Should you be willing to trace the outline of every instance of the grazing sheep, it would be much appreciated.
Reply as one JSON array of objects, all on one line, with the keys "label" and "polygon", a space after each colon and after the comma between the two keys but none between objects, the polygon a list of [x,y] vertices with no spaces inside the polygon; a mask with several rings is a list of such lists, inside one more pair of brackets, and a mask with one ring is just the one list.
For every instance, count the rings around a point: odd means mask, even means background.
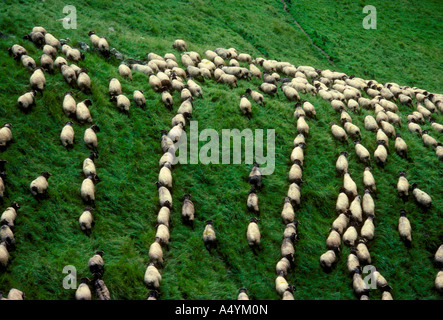
[{"label": "grazing sheep", "polygon": [[51,34],[49,33],[43,33],[44,35],[45,44],[50,46],[54,48],[55,49],[60,47],[60,41]]},{"label": "grazing sheep", "polygon": [[361,137],[361,135],[359,127],[355,125],[350,122],[345,122],[344,125],[343,125],[346,132],[348,134],[355,137]]},{"label": "grazing sheep", "polygon": [[237,58],[238,61],[243,62],[250,64],[251,64],[252,60],[251,56],[248,54],[244,53],[240,53]]},{"label": "grazing sheep", "polygon": [[294,138],[293,142],[293,146],[296,147],[300,144],[303,144],[305,146],[306,143],[305,138],[303,134],[299,134],[295,137],[297,138]]},{"label": "grazing sheep", "polygon": [[98,300],[111,300],[110,295],[110,293],[105,283],[102,279],[96,279],[96,282],[95,280],[94,285]]},{"label": "grazing sheep", "polygon": [[71,117],[69,116],[74,116],[76,113],[76,109],[77,109],[76,105],[77,105],[75,100],[74,100],[72,92],[67,91],[65,94],[63,102],[63,112],[64,112],[66,116]]},{"label": "grazing sheep", "polygon": [[[300,101],[300,97],[297,91],[297,90],[290,86],[285,83],[283,83],[281,87],[282,90],[284,94],[288,101]],[[261,85],[264,85],[268,83],[265,83]],[[267,93],[269,92],[264,91]]]},{"label": "grazing sheep", "polygon": [[170,214],[170,210],[169,208],[164,206],[163,208],[162,206],[157,216],[157,222],[158,224],[162,224],[168,227],[169,229]]},{"label": "grazing sheep", "polygon": [[291,183],[295,183],[300,184],[302,181],[302,170],[301,163],[299,160],[295,160],[289,172],[289,182]]},{"label": "grazing sheep", "polygon": [[91,80],[88,74],[87,75],[88,70],[86,69],[81,69],[77,76],[77,83],[78,87],[83,93],[90,94],[91,92]]},{"label": "grazing sheep", "polygon": [[130,104],[130,100],[125,95],[121,94],[117,95],[119,96],[111,96],[110,101],[115,101],[118,109],[121,111],[128,113],[129,112]]},{"label": "grazing sheep", "polygon": [[276,265],[276,273],[277,275],[281,273],[281,271],[284,275],[285,278],[292,267],[294,258],[293,255],[287,255],[289,256],[282,257]]},{"label": "grazing sheep", "polygon": [[[340,213],[338,217],[333,221],[332,225],[332,229],[339,233],[341,236],[346,229],[348,225],[350,220],[348,211],[345,212],[347,213]],[[343,195],[347,196],[344,194],[343,194]]]},{"label": "grazing sheep", "polygon": [[371,257],[368,249],[366,245],[366,240],[364,239],[360,239],[358,242],[356,249],[357,253],[357,256],[359,260],[362,265],[366,265],[371,264]]},{"label": "grazing sheep", "polygon": [[412,121],[408,120],[408,129],[410,132],[414,132],[419,134],[420,135],[422,134],[422,130],[420,126],[416,123]]},{"label": "grazing sheep", "polygon": [[292,256],[295,252],[295,250],[293,242],[295,241],[296,237],[297,236],[291,236],[293,237],[285,238],[283,239],[281,247],[281,255],[282,257],[285,256],[292,254]]},{"label": "grazing sheep", "polygon": [[158,181],[164,186],[170,189],[172,189],[172,180],[173,182],[171,171],[171,166],[170,164],[166,164],[160,169]]},{"label": "grazing sheep", "polygon": [[360,232],[362,238],[363,238],[369,241],[373,240],[375,231],[375,227],[373,221],[374,217],[372,216],[368,216],[363,225]]},{"label": "grazing sheep", "polygon": [[299,206],[300,204],[301,198],[300,187],[299,185],[295,183],[291,183],[288,190],[287,197],[290,199],[293,206]]},{"label": "grazing sheep", "polygon": [[407,199],[409,195],[409,183],[406,177],[406,172],[402,171],[400,171],[399,174],[399,179],[397,185],[397,189],[399,197],[402,198],[402,199],[404,203]]},{"label": "grazing sheep", "polygon": [[7,50],[10,55],[12,55],[15,60],[20,60],[23,55],[27,55],[27,52],[25,48],[17,44],[15,44]]},{"label": "grazing sheep", "polygon": [[282,300],[295,300],[294,298],[293,293],[295,290],[295,286],[291,285],[290,284],[284,293],[283,292]]},{"label": "grazing sheep", "polygon": [[94,161],[94,159],[98,158],[98,154],[95,152],[91,152],[89,156],[83,162],[83,167],[82,165],[83,172],[85,176],[86,177],[90,175],[96,174],[96,169]]},{"label": "grazing sheep", "polygon": [[262,175],[261,171],[257,162],[255,162],[254,161],[253,166],[249,175],[249,183],[255,187],[256,188],[261,189],[262,185]]},{"label": "grazing sheep", "polygon": [[25,294],[21,291],[17,289],[13,288],[9,291],[7,298],[7,300],[24,300],[25,298]]},{"label": "grazing sheep", "polygon": [[[67,62],[66,59],[60,56],[58,57],[54,60],[54,66],[55,68],[60,70],[60,72],[63,65],[64,67],[64,65],[68,67],[69,67]],[[74,75],[75,77],[75,74]],[[66,78],[65,79],[66,81]]]},{"label": "grazing sheep", "polygon": [[367,283],[363,280],[362,275],[361,267],[357,267],[353,275],[353,285],[354,293],[358,296],[356,297],[360,297],[363,295],[369,296],[369,288],[367,288]]},{"label": "grazing sheep", "polygon": [[88,128],[86,129],[84,135],[84,142],[86,147],[93,150],[95,152],[97,152],[97,148],[98,144],[97,137],[96,133],[100,131],[99,127],[95,124]]},{"label": "grazing sheep", "polygon": [[247,289],[245,288],[241,288],[240,290],[239,288],[239,293],[237,299],[238,300],[249,300],[249,298],[247,294]]},{"label": "grazing sheep", "polygon": [[396,136],[395,127],[394,129],[393,125],[386,121],[382,121],[380,122],[382,130],[389,136],[392,138]]},{"label": "grazing sheep", "polygon": [[103,56],[108,57],[110,53],[109,46],[108,41],[107,43],[106,37],[100,37],[98,41],[98,49],[99,51]]},{"label": "grazing sheep", "polygon": [[343,241],[346,246],[350,247],[354,247],[356,241],[358,237],[358,233],[356,229],[354,221],[350,223],[352,224],[348,227],[343,235]]},{"label": "grazing sheep", "polygon": [[91,100],[87,99],[77,104],[76,109],[75,111],[77,120],[81,123],[83,123],[87,122],[92,123],[92,117],[88,107],[92,105],[92,104]]},{"label": "grazing sheep", "polygon": [[247,200],[247,208],[251,211],[257,214],[259,213],[259,207],[258,202],[259,200],[254,186],[252,186],[249,193]]},{"label": "grazing sheep", "polygon": [[278,93],[277,86],[276,86],[272,84],[267,83],[263,83],[257,88],[261,91],[265,93],[270,95],[270,96],[274,97],[275,93],[278,97]]},{"label": "grazing sheep", "polygon": [[63,128],[60,135],[60,139],[62,144],[65,148],[69,148],[73,147],[74,141],[74,131],[73,126],[72,128],[73,123],[72,121],[68,121]]},{"label": "grazing sheep", "polygon": [[289,288],[289,284],[288,283],[284,277],[283,273],[280,273],[275,280],[275,282],[276,292],[281,296],[283,296],[284,292]]},{"label": "grazing sheep", "polygon": [[[65,54],[67,59],[72,61],[76,63],[80,61],[80,60],[84,60],[84,54],[79,51],[78,49],[72,48],[68,48]],[[62,49],[63,51],[63,46]]]},{"label": "grazing sheep", "polygon": [[340,189],[340,192],[337,198],[336,205],[336,209],[337,213],[342,213],[347,212],[347,211],[349,207],[349,199],[344,188],[342,186]]},{"label": "grazing sheep", "polygon": [[309,102],[305,100],[303,100],[303,109],[308,117],[311,117],[316,118],[316,111],[314,106]]},{"label": "grazing sheep", "polygon": [[329,250],[320,256],[320,264],[323,269],[328,270],[332,269],[333,265],[336,263],[337,259],[337,253],[333,250]]},{"label": "grazing sheep", "polygon": [[6,246],[8,250],[13,249],[14,249],[15,245],[15,238],[13,233],[11,229],[8,225],[2,225],[0,229],[0,242],[5,242]]},{"label": "grazing sheep", "polygon": [[403,208],[401,211],[400,209],[400,215],[398,229],[401,240],[405,242],[405,243],[408,247],[411,245],[412,239],[411,231],[412,231],[410,222],[406,216],[406,212]]},{"label": "grazing sheep", "polygon": [[372,174],[371,169],[370,167],[366,167],[363,173],[363,183],[365,188],[370,190],[370,191],[374,192],[376,191],[376,187],[375,180]]},{"label": "grazing sheep", "polygon": [[146,100],[145,98],[142,90],[135,90],[133,94],[133,99],[136,105],[143,108],[146,106]]},{"label": "grazing sheep", "polygon": [[0,245],[0,267],[4,269],[7,267],[9,260],[10,256],[7,247],[6,242],[1,242]]},{"label": "grazing sheep", "polygon": [[99,182],[100,181],[99,177],[95,174],[91,175],[90,175],[84,179],[82,183],[80,193],[81,191],[81,196],[84,202],[91,205],[95,208],[95,184]]},{"label": "grazing sheep", "polygon": [[39,31],[34,31],[29,34],[24,36],[23,39],[32,41],[37,48],[42,48],[45,43],[45,37],[43,33]]},{"label": "grazing sheep", "polygon": [[242,95],[241,98],[239,107],[243,115],[247,115],[250,118],[252,115],[252,106],[250,102],[247,98],[246,95]]},{"label": "grazing sheep", "polygon": [[170,150],[175,150],[174,141],[169,137],[168,133],[164,130],[162,130],[161,133],[161,145],[163,152],[166,152]]},{"label": "grazing sheep", "polygon": [[178,124],[172,128],[171,129],[168,133],[168,138],[169,136],[174,143],[179,142],[184,133],[184,129],[182,124]]},{"label": "grazing sheep", "polygon": [[435,122],[432,119],[430,122],[432,128],[438,132],[441,133],[443,133],[443,125]]},{"label": "grazing sheep", "polygon": [[257,222],[261,220],[253,217],[249,219],[249,223],[248,228],[246,232],[246,237],[248,240],[248,245],[252,248],[256,248],[260,246],[260,230],[257,223]]},{"label": "grazing sheep", "polygon": [[389,139],[387,135],[386,135],[382,129],[378,129],[377,132],[376,137],[376,141],[383,141],[383,145],[387,150],[389,147]]},{"label": "grazing sheep", "polygon": [[376,121],[373,116],[369,115],[367,115],[364,120],[364,125],[366,130],[370,131],[375,132],[379,129],[379,127]]},{"label": "grazing sheep", "polygon": [[385,142],[381,140],[378,141],[378,146],[374,153],[374,158],[376,163],[382,166],[383,168],[387,160],[388,152],[385,146]]},{"label": "grazing sheep", "polygon": [[295,214],[293,206],[291,203],[291,199],[288,197],[287,196],[284,200],[284,204],[281,215],[284,224],[286,224],[294,222],[295,218]]},{"label": "grazing sheep", "polygon": [[149,256],[151,262],[157,267],[161,266],[163,263],[163,253],[162,248],[160,244],[161,240],[160,239],[156,237],[154,242],[150,245],[148,256]]},{"label": "grazing sheep", "polygon": [[118,79],[114,78],[112,78],[109,82],[109,93],[111,97],[121,95],[122,93],[122,88],[120,83]]},{"label": "grazing sheep", "polygon": [[300,115],[297,120],[297,132],[300,134],[306,135],[306,137],[309,133],[309,126],[305,120],[304,115]]},{"label": "grazing sheep", "polygon": [[411,187],[412,193],[419,205],[425,208],[427,208],[431,207],[432,203],[432,199],[427,193],[423,191],[418,188],[417,183],[413,183]]},{"label": "grazing sheep", "polygon": [[347,266],[348,272],[352,275],[353,275],[356,269],[360,267],[360,263],[358,258],[357,256],[357,252],[356,248],[351,248],[350,251],[350,253],[347,259]]},{"label": "grazing sheep", "polygon": [[76,80],[76,74],[74,70],[71,66],[69,66],[66,64],[61,64],[60,69],[65,80],[69,85],[72,85]]},{"label": "grazing sheep", "polygon": [[370,155],[368,150],[358,141],[354,141],[355,146],[355,150],[358,157],[363,163],[369,164],[370,160]]},{"label": "grazing sheep", "polygon": [[368,189],[366,189],[364,194],[362,204],[363,214],[368,217],[374,217],[375,215],[375,205],[372,196],[370,195],[371,191]]},{"label": "grazing sheep", "polygon": [[357,186],[356,184],[351,177],[350,173],[348,172],[346,172],[343,177],[344,177],[343,183],[343,187],[346,194],[349,198],[353,199],[353,198],[357,197],[358,193],[357,190]]},{"label": "grazing sheep", "polygon": [[5,123],[1,129],[0,127],[0,148],[4,148],[8,145],[7,144],[11,142],[13,137],[11,129],[13,127],[12,124],[8,123]]},{"label": "grazing sheep", "polygon": [[237,80],[237,79],[234,75],[226,74],[221,74],[217,81],[219,83],[228,84],[231,88],[238,87]]},{"label": "grazing sheep", "polygon": [[263,95],[258,92],[253,90],[249,88],[247,89],[246,90],[246,94],[249,94],[254,101],[260,105],[265,105],[264,99]]},{"label": "grazing sheep", "polygon": [[398,154],[402,157],[407,157],[407,146],[406,142],[402,139],[400,134],[398,132],[396,135],[395,145],[395,149]]},{"label": "grazing sheep", "polygon": [[436,148],[438,144],[438,141],[434,138],[429,135],[427,130],[424,130],[422,133],[422,139],[424,143],[426,146],[430,146],[434,148]]},{"label": "grazing sheep", "polygon": [[47,193],[48,185],[48,180],[51,174],[45,171],[41,173],[41,175],[31,182],[30,187],[31,192],[34,197],[42,196]]},{"label": "grazing sheep", "polygon": [[119,65],[118,70],[119,74],[124,78],[130,79],[132,82],[132,72],[130,68],[125,64],[123,64],[123,63]]},{"label": "grazing sheep", "polygon": [[103,277],[104,273],[104,263],[103,256],[104,252],[102,251],[96,251],[94,255],[90,258],[88,262],[88,266],[90,271],[94,276],[94,278],[96,278],[100,279]]},{"label": "grazing sheep", "polygon": [[30,78],[30,84],[32,89],[42,94],[42,92],[45,86],[46,81],[45,76],[41,68],[37,68],[33,73]]},{"label": "grazing sheep", "polygon": [[191,199],[191,195],[189,194],[185,194],[182,209],[182,217],[184,220],[184,221],[193,225],[194,219],[195,210],[193,202],[189,199]]},{"label": "grazing sheep", "polygon": [[156,185],[158,189],[159,199],[160,206],[166,206],[169,208],[173,207],[172,206],[172,197],[170,191],[158,181],[157,180]]},{"label": "grazing sheep", "polygon": [[362,212],[361,199],[360,195],[357,195],[351,203],[349,208],[349,212],[350,210],[352,220],[357,222],[360,223],[362,222]]},{"label": "grazing sheep", "polygon": [[211,220],[207,220],[206,223],[206,225],[202,236],[206,249],[210,251],[211,249],[216,247],[216,234],[213,225],[213,221]]},{"label": "grazing sheep", "polygon": [[168,90],[164,89],[162,92],[162,96],[161,98],[164,105],[167,109],[172,110],[173,104],[173,98],[171,94],[170,94]]},{"label": "grazing sheep", "polygon": [[295,162],[297,159],[300,163],[300,166],[303,166],[304,156],[304,152],[303,150],[306,146],[306,144],[301,142],[297,145],[296,145],[291,153],[290,160],[291,158],[291,162]]},{"label": "grazing sheep", "polygon": [[334,123],[332,123],[331,126],[331,131],[335,139],[336,139],[342,142],[346,142],[347,144],[347,135],[345,130],[339,126]]},{"label": "grazing sheep", "polygon": [[442,268],[443,266],[443,244],[441,245],[440,245],[436,252],[434,256],[434,261],[438,267]]},{"label": "grazing sheep", "polygon": [[187,49],[187,45],[185,41],[180,39],[176,39],[178,40],[175,40],[172,46],[175,49],[179,51],[186,51]]},{"label": "grazing sheep", "polygon": [[436,154],[439,160],[443,161],[443,147],[442,143],[438,143],[436,148],[435,149]]},{"label": "grazing sheep", "polygon": [[168,247],[170,238],[169,227],[163,224],[159,224],[158,226],[157,224],[157,229],[155,237],[160,239],[160,243],[163,247],[164,246]]},{"label": "grazing sheep", "polygon": [[94,31],[89,31],[88,35],[90,36],[90,40],[92,45],[94,48],[98,48],[99,44],[100,37],[97,36]]},{"label": "grazing sheep", "polygon": [[88,285],[89,279],[85,278],[83,278],[81,279],[81,283],[78,287],[76,291],[75,296],[76,300],[91,300],[92,298],[92,294],[90,289]]},{"label": "grazing sheep", "polygon": [[158,290],[160,289],[160,284],[162,280],[162,276],[158,270],[155,266],[155,264],[151,262],[147,266],[147,268],[144,277],[144,282],[145,284],[149,289]]},{"label": "grazing sheep", "polygon": [[7,225],[11,228],[13,228],[15,225],[15,221],[17,216],[17,212],[18,208],[20,208],[19,204],[16,202],[15,201],[12,205],[5,209],[5,210],[2,214],[0,220],[0,225]]},{"label": "grazing sheep", "polygon": [[80,215],[79,221],[80,227],[83,232],[90,232],[94,224],[92,213],[93,208],[89,207],[87,208],[85,208],[81,216]]},{"label": "grazing sheep", "polygon": [[34,59],[31,57],[27,55],[22,55],[21,57],[21,61],[24,67],[28,69],[30,71],[32,71],[37,67]]},{"label": "grazing sheep", "polygon": [[340,233],[333,229],[331,229],[328,237],[326,240],[326,246],[328,250],[333,250],[335,251],[339,249],[341,245],[341,240]]},{"label": "grazing sheep", "polygon": [[17,103],[19,108],[25,111],[30,110],[34,105],[35,107],[35,101],[36,91],[33,90],[24,94],[18,98]]},{"label": "grazing sheep", "polygon": [[40,59],[40,64],[42,69],[46,72],[53,74],[54,70],[53,64],[53,60],[51,56],[46,54],[43,54]]}]

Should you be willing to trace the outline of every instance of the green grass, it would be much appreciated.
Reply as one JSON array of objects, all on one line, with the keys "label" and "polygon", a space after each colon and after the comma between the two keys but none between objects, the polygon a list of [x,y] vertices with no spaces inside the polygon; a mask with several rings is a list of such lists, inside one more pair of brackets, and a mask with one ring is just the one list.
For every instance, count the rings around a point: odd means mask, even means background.
[{"label": "green grass", "polygon": [[[118,60],[107,61],[95,53],[88,53],[80,66],[89,68],[93,95],[88,96],[76,91],[76,101],[89,97],[93,102],[90,113],[102,130],[98,133],[100,156],[96,163],[101,182],[97,185],[95,218],[96,224],[89,238],[80,231],[78,219],[84,207],[80,196],[81,162],[90,153],[81,140],[87,125],[74,124],[77,143],[69,153],[60,144],[59,135],[66,119],[61,109],[64,92],[70,89],[59,72],[47,76],[47,86],[32,112],[25,114],[15,107],[17,98],[29,89],[29,72],[7,55],[6,49],[15,43],[23,44],[36,62],[42,52],[21,38],[35,25],[41,25],[58,38],[69,38],[75,47],[80,40],[89,43],[87,32],[93,30],[107,38],[111,45],[128,56],[143,59],[147,52],[180,54],[170,47],[176,38],[186,39],[189,49],[202,53],[207,49],[235,47],[240,52],[321,68],[334,68],[291,21],[293,16],[321,48],[334,58],[338,70],[361,77],[412,85],[439,92],[442,88],[441,65],[441,6],[435,1],[371,2],[379,11],[378,30],[363,30],[361,4],[343,0],[340,5],[326,0],[315,6],[305,1],[293,2],[285,13],[281,1],[193,1],[135,2],[125,1],[77,1],[78,30],[66,30],[55,20],[63,17],[63,3],[5,1],[0,8],[0,30],[11,37],[0,40],[0,113],[2,121],[14,124],[14,142],[0,157],[7,160],[7,192],[1,208],[16,200],[21,206],[15,230],[17,246],[6,272],[0,274],[0,292],[15,287],[24,291],[29,299],[74,299],[74,290],[62,289],[63,266],[75,265],[79,277],[89,276],[87,262],[97,248],[105,251],[106,272],[104,278],[113,299],[146,299],[148,292],[143,283],[149,247],[154,238],[158,202],[157,189],[158,161],[161,156],[160,130],[170,128],[170,120],[176,114],[163,108],[159,96],[150,89],[146,75],[135,73],[132,82],[122,79],[117,72]],[[239,288],[246,287],[253,299],[279,299],[274,289],[275,265],[279,258],[284,225],[279,217],[288,186],[289,158],[296,133],[292,105],[282,95],[274,100],[267,96],[267,107],[253,106],[253,119],[247,120],[238,110],[239,96],[246,88],[259,86],[260,80],[239,81],[239,88],[231,90],[211,80],[201,84],[205,96],[195,102],[194,120],[198,121],[200,129],[276,129],[276,168],[273,175],[264,177],[264,189],[259,193],[261,213],[262,250],[255,256],[247,245],[246,231],[250,215],[246,208],[250,165],[178,165],[173,169],[174,185],[170,251],[165,251],[161,299],[235,299]],[[376,238],[369,245],[373,261],[392,286],[394,299],[442,299],[432,288],[437,271],[430,260],[443,239],[442,209],[443,205],[442,166],[432,149],[428,148],[403,125],[399,131],[407,142],[412,160],[408,162],[395,154],[392,140],[386,169],[374,166],[373,171],[379,192],[376,201]],[[311,130],[307,143],[301,208],[297,211],[300,239],[296,245],[296,266],[288,281],[297,285],[296,299],[355,299],[345,265],[348,249],[344,248],[337,267],[329,275],[320,268],[319,257],[325,250],[325,240],[335,215],[335,201],[343,179],[335,175],[335,161],[341,150],[350,153],[350,169],[361,193],[363,165],[357,162],[352,145],[344,146],[333,139],[328,125],[339,117],[321,98],[305,96],[318,110],[318,120],[308,120]],[[422,211],[411,198],[406,205],[413,228],[413,247],[407,250],[397,233],[398,211],[403,205],[396,194],[397,172],[401,170],[408,171],[407,177],[433,196],[434,206],[427,212]],[[129,116],[119,112],[108,97],[108,78],[119,78],[125,94],[130,97],[135,89],[143,89],[148,101],[146,111],[132,106]],[[48,200],[37,201],[29,193],[29,183],[44,170],[52,172]],[[192,193],[196,211],[196,223],[194,231],[181,222],[181,202],[186,192]],[[201,237],[206,219],[213,219],[219,245],[211,254],[205,249]],[[363,143],[373,155],[376,146],[375,135],[363,129],[364,115],[372,113],[363,109],[362,114],[351,114],[353,121],[362,129]],[[404,121],[411,110],[399,104]],[[431,135],[443,142],[443,136],[430,129]],[[174,93],[174,111],[178,108],[178,95]],[[443,118],[439,113],[434,119],[442,124]]]}]

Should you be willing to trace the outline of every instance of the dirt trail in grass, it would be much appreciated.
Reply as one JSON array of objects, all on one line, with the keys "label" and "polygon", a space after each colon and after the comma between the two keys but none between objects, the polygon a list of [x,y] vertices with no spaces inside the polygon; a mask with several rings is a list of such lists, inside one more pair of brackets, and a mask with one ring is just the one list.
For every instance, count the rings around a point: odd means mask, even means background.
[{"label": "dirt trail in grass", "polygon": [[287,4],[285,0],[281,0],[281,1],[283,4],[283,9],[291,18],[291,19],[298,27],[307,37],[315,48],[321,52],[334,67],[336,67],[331,58],[325,51],[315,44],[313,40],[308,34],[302,27],[287,10]]}]

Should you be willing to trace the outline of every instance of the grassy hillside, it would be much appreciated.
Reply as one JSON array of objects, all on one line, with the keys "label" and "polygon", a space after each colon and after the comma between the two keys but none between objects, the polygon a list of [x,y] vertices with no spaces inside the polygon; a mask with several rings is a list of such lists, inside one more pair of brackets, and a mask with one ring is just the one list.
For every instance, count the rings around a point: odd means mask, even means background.
[{"label": "grassy hillside", "polygon": [[[78,218],[85,207],[79,194],[82,181],[81,163],[91,152],[83,144],[83,132],[88,126],[75,123],[76,145],[68,153],[59,142],[60,131],[67,120],[61,109],[64,93],[70,89],[59,72],[47,76],[46,89],[30,113],[25,114],[16,107],[16,99],[29,89],[29,72],[7,55],[7,49],[14,43],[22,44],[37,62],[42,52],[21,38],[36,25],[41,25],[58,38],[70,38],[70,45],[77,47],[80,40],[89,43],[88,30],[106,36],[111,45],[129,57],[144,59],[147,52],[180,54],[170,46],[176,38],[186,39],[189,49],[202,53],[207,49],[236,47],[239,52],[320,68],[334,68],[292,21],[294,17],[321,48],[334,58],[338,70],[366,78],[418,86],[441,93],[442,35],[436,31],[441,25],[442,10],[436,1],[398,1],[396,6],[380,1],[372,2],[379,10],[378,30],[364,30],[361,26],[363,5],[345,0],[341,6],[326,0],[314,7],[306,1],[293,2],[285,13],[282,1],[188,1],[136,2],[115,0],[110,6],[109,1],[74,1],[78,15],[78,30],[66,30],[55,20],[63,17],[63,4],[46,1],[4,1],[0,9],[0,31],[9,36],[0,38],[0,114],[2,121],[13,123],[14,142],[0,157],[7,160],[7,191],[1,209],[17,200],[21,206],[15,230],[17,246],[6,272],[0,273],[0,292],[15,287],[24,291],[29,299],[73,299],[75,291],[62,289],[63,266],[74,265],[80,277],[89,276],[87,262],[97,248],[105,251],[106,272],[104,278],[113,299],[146,299],[148,291],[143,283],[149,247],[154,238],[158,201],[157,189],[158,161],[161,156],[160,131],[169,129],[180,97],[175,93],[174,111],[168,111],[150,87],[146,75],[135,72],[132,83],[118,76],[118,60],[107,61],[95,52],[85,53],[86,57],[79,65],[88,68],[92,83],[92,95],[87,96],[75,90],[77,102],[90,97],[92,117],[102,130],[98,133],[100,157],[96,163],[101,180],[96,189],[95,226],[90,238],[79,231]],[[282,94],[276,99],[267,98],[267,107],[253,106],[253,118],[249,120],[241,115],[238,108],[240,95],[249,87],[257,87],[261,81],[239,81],[239,87],[232,90],[211,80],[201,84],[204,98],[196,100],[193,120],[197,120],[200,129],[276,129],[276,168],[273,175],[264,177],[264,189],[259,193],[261,213],[262,250],[256,255],[249,249],[246,238],[249,214],[246,207],[250,165],[177,165],[174,169],[173,205],[170,250],[165,251],[161,299],[235,299],[239,288],[246,287],[253,299],[279,299],[274,287],[275,265],[279,259],[283,225],[280,215],[287,188],[293,139],[296,135],[293,103],[289,103]],[[436,273],[431,258],[443,240],[442,208],[443,204],[442,167],[433,150],[424,146],[420,138],[408,131],[405,123],[399,131],[408,145],[412,161],[404,160],[395,154],[392,140],[387,166],[383,169],[372,165],[379,192],[376,201],[376,236],[369,246],[373,261],[389,282],[395,299],[442,299],[432,288]],[[328,275],[319,267],[319,257],[325,250],[325,240],[335,215],[335,201],[343,179],[335,175],[335,161],[341,150],[350,153],[350,170],[362,194],[363,165],[357,162],[352,144],[343,146],[331,137],[328,123],[339,120],[338,115],[319,97],[303,96],[315,105],[319,120],[308,120],[311,130],[307,143],[301,208],[297,211],[300,239],[296,246],[296,266],[288,280],[297,286],[296,299],[353,299],[352,283],[345,266],[348,251],[345,247],[337,267]],[[433,197],[434,206],[424,213],[411,198],[406,205],[413,230],[413,246],[408,250],[397,236],[398,210],[404,206],[395,193],[398,170],[408,171],[408,177]],[[145,110],[131,106],[130,115],[121,114],[108,99],[108,78],[119,79],[128,98],[135,89],[143,89],[148,102]],[[29,183],[45,170],[51,172],[48,200],[37,201],[29,193]],[[196,209],[196,224],[193,230],[181,222],[181,205],[184,193],[191,193]],[[213,219],[219,242],[217,250],[209,254],[201,238],[206,219]],[[363,143],[373,155],[376,146],[375,135],[363,129],[364,115],[373,113],[364,109],[361,114],[351,114],[353,121],[362,129]],[[399,104],[404,121],[411,109]],[[431,130],[431,135],[443,142],[443,135]],[[434,114],[436,122],[443,123],[443,116]]]}]

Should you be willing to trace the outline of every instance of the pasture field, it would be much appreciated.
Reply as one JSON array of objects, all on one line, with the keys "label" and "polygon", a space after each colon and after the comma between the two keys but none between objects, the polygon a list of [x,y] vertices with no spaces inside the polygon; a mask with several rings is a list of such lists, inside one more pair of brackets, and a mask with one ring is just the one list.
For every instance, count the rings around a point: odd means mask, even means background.
[{"label": "pasture field", "polygon": [[[71,89],[59,71],[46,76],[46,87],[30,113],[24,113],[16,107],[17,98],[29,90],[30,72],[8,55],[7,49],[16,43],[23,45],[38,63],[42,51],[22,37],[40,24],[57,38],[70,39],[69,45],[78,48],[81,41],[90,45],[88,31],[93,30],[127,57],[144,60],[150,51],[161,55],[170,52],[180,58],[180,52],[171,47],[175,39],[185,39],[189,49],[202,54],[208,49],[233,47],[252,56],[339,71],[380,82],[394,82],[442,93],[443,8],[439,0],[370,1],[377,9],[377,30],[364,30],[362,25],[364,1],[305,1],[287,1],[286,12],[280,0],[103,1],[71,1],[77,10],[77,29],[64,29],[60,21],[65,3],[56,1],[3,1],[0,8],[0,120],[13,124],[14,141],[0,156],[6,161],[6,193],[1,204],[1,212],[14,200],[21,205],[14,231],[16,242],[9,266],[0,273],[0,293],[13,287],[24,291],[28,299],[74,299],[75,290],[65,290],[62,285],[65,265],[75,266],[79,277],[89,277],[88,260],[96,250],[104,250],[105,270],[104,279],[113,299],[146,300],[148,291],[143,282],[149,247],[154,239],[159,200],[156,185],[161,155],[160,132],[171,128],[171,120],[179,106],[180,94],[175,91],[173,111],[164,107],[158,94],[150,88],[146,74],[134,72],[132,82],[118,75],[119,60],[106,59],[92,49],[78,65],[89,69],[93,91],[89,96],[74,88],[76,102],[90,98],[93,121],[99,125],[99,158],[95,161],[101,182],[96,187],[95,225],[90,237],[81,232],[77,221],[85,206],[80,196],[80,187],[83,180],[82,162],[91,152],[83,144],[83,131],[90,126],[73,121],[77,142],[69,152],[60,143],[60,131],[68,119],[62,111],[63,94]],[[193,120],[198,121],[199,129],[275,129],[275,172],[263,178],[264,188],[259,192],[262,246],[256,255],[248,246],[246,232],[251,214],[245,206],[249,190],[248,175],[253,165],[190,164],[174,166],[173,207],[169,250],[164,251],[164,266],[162,270],[161,299],[236,299],[239,289],[245,286],[251,299],[280,299],[275,290],[275,265],[280,258],[280,249],[284,227],[280,215],[289,184],[290,156],[297,133],[293,102],[288,102],[280,89],[278,98],[265,95],[266,106],[261,107],[254,103],[251,120],[239,112],[240,97],[247,88],[258,88],[262,80],[240,81],[234,90],[211,79],[200,83],[204,96],[194,101]],[[375,239],[368,244],[373,263],[392,286],[393,299],[442,299],[434,287],[437,270],[432,261],[435,251],[443,242],[443,167],[432,148],[425,146],[419,136],[408,131],[406,118],[413,108],[398,103],[403,126],[396,128],[408,145],[409,159],[398,157],[391,138],[387,165],[383,168],[371,163],[378,190],[376,197]],[[295,268],[289,273],[288,282],[296,285],[295,299],[356,299],[346,265],[349,249],[344,245],[337,264],[329,274],[320,267],[319,256],[326,251],[325,241],[335,215],[335,203],[343,178],[336,174],[335,163],[340,152],[348,151],[351,174],[362,196],[364,166],[356,157],[353,143],[342,144],[331,136],[330,123],[341,119],[328,103],[317,96],[302,94],[317,109],[317,119],[306,119],[311,129],[306,143],[301,206],[296,212],[299,238],[295,245]],[[129,114],[121,113],[109,99],[108,80],[115,77],[120,80],[124,94],[132,99],[133,90],[142,89],[148,102],[144,110],[132,104]],[[407,171],[407,178],[432,196],[433,206],[425,212],[411,197],[404,205],[397,194],[398,171]],[[364,117],[375,112],[363,108],[360,113],[349,112],[355,124],[362,129],[362,142],[373,156],[376,145],[375,133],[364,130]],[[42,171],[50,171],[48,199],[34,200],[28,186]],[[406,208],[412,227],[413,246],[408,249],[400,239],[397,231],[399,211]],[[181,221],[181,207],[185,193],[190,193],[196,209],[196,221],[193,229]],[[218,241],[217,248],[208,253],[201,238],[207,219],[213,219]],[[292,20],[299,23],[316,44],[332,57],[333,66]],[[443,134],[436,132],[427,121],[422,127],[442,143]],[[431,115],[437,123],[443,123],[442,113]],[[371,292],[371,299],[381,299],[379,290]]]}]

